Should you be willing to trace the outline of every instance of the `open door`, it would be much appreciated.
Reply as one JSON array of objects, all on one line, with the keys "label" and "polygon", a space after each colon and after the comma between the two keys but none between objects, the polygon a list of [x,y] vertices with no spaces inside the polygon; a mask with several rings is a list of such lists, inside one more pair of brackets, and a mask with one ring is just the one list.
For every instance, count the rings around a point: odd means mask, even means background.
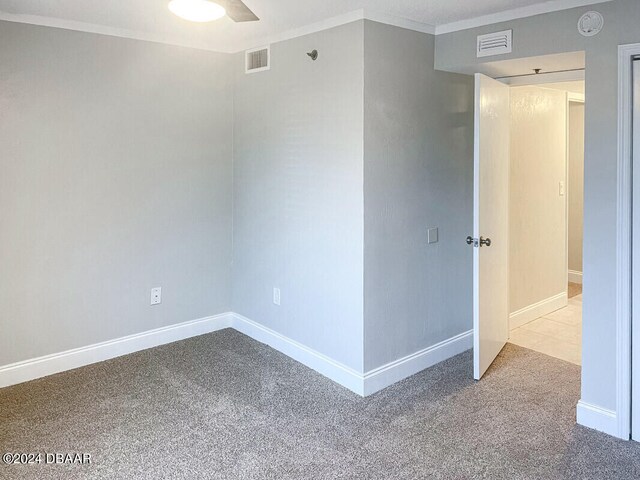
[{"label": "open door", "polygon": [[474,378],[479,381],[506,343],[508,338],[508,222],[510,143],[510,91],[508,86],[481,74],[475,74],[475,131],[474,154],[474,235],[466,240],[474,249],[474,279],[473,283],[474,297]]}]

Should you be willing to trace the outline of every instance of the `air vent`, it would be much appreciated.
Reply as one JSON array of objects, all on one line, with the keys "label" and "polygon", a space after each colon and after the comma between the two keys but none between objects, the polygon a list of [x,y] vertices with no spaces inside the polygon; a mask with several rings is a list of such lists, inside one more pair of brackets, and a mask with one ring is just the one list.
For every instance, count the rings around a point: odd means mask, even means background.
[{"label": "air vent", "polygon": [[483,57],[497,55],[507,54],[512,52],[512,30],[507,30],[505,31],[477,36],[477,57]]},{"label": "air vent", "polygon": [[270,47],[266,46],[268,47],[263,47],[246,51],[246,60],[245,58],[246,66],[246,73],[255,73],[271,69],[270,68]]}]

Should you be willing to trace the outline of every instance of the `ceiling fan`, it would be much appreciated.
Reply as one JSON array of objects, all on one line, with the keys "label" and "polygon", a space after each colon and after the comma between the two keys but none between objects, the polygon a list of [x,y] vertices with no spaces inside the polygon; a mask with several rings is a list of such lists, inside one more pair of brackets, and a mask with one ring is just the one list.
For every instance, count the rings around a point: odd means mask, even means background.
[{"label": "ceiling fan", "polygon": [[171,0],[168,6],[170,11],[181,18],[191,21],[198,22],[208,22],[216,20],[226,15],[235,22],[249,22],[260,20],[241,0],[217,0],[213,1],[207,0]]},{"label": "ceiling fan", "polygon": [[225,8],[227,14],[233,21],[238,22],[244,22],[257,21],[260,19],[240,0],[217,0],[217,4],[218,3]]}]

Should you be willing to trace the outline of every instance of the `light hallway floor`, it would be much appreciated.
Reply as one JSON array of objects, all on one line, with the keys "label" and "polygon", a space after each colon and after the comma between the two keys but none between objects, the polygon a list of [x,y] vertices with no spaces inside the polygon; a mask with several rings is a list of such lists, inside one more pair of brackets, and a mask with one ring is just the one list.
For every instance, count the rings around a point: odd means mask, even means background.
[{"label": "light hallway floor", "polygon": [[557,358],[579,365],[581,364],[582,314],[582,293],[568,300],[568,306],[528,323],[511,331],[509,342]]}]

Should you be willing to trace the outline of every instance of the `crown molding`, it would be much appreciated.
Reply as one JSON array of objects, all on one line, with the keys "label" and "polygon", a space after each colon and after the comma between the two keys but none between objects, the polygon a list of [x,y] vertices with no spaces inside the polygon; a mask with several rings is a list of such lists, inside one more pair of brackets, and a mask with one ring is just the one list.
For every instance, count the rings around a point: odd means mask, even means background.
[{"label": "crown molding", "polygon": [[403,18],[386,15],[364,9],[360,9],[349,13],[329,18],[325,20],[287,31],[255,41],[245,42],[228,49],[219,49],[213,48],[204,42],[192,41],[167,35],[141,31],[131,30],[108,26],[44,16],[15,14],[0,11],[0,20],[11,22],[35,25],[117,37],[159,43],[220,53],[233,53],[240,52],[259,45],[275,43],[326,30],[357,21],[365,19],[424,33],[435,34],[435,27],[430,25]]},{"label": "crown molding", "polygon": [[428,34],[435,35],[436,31],[436,26],[429,24],[427,24],[404,18],[382,14],[366,9],[364,11],[364,19],[381,23],[406,29]]},{"label": "crown molding", "polygon": [[369,20],[427,34],[438,35],[537,15],[584,6],[609,2],[613,0],[552,0],[539,4],[510,10],[466,20],[435,26],[399,17],[383,14],[367,9],[361,9],[277,34],[248,42],[239,43],[232,48],[224,49],[213,48],[205,42],[197,41],[156,33],[132,30],[96,24],[35,15],[11,14],[0,10],[0,20],[97,34],[171,45],[220,53],[237,53],[261,45],[276,43],[319,32],[357,21]]},{"label": "crown molding", "polygon": [[0,11],[0,21],[20,23],[76,31],[81,32],[98,34],[122,38],[138,40],[209,51],[219,53],[232,53],[232,51],[226,51],[214,49],[202,42],[192,41],[177,38],[171,36],[147,32],[131,30],[108,26],[44,16],[15,14]]},{"label": "crown molding", "polygon": [[434,35],[436,30],[435,26],[418,22],[408,19],[383,14],[367,9],[360,9],[355,11],[329,18],[325,20],[294,29],[289,30],[272,36],[264,37],[260,40],[247,42],[241,45],[241,48],[236,49],[237,53],[257,46],[276,43],[288,40],[319,32],[340,26],[362,20],[368,20],[377,22],[410,30]]},{"label": "crown molding", "polygon": [[469,19],[436,26],[435,31],[436,35],[444,34],[488,25],[515,20],[523,18],[580,7],[610,2],[611,0],[551,0],[546,2],[525,7],[518,8]]}]

